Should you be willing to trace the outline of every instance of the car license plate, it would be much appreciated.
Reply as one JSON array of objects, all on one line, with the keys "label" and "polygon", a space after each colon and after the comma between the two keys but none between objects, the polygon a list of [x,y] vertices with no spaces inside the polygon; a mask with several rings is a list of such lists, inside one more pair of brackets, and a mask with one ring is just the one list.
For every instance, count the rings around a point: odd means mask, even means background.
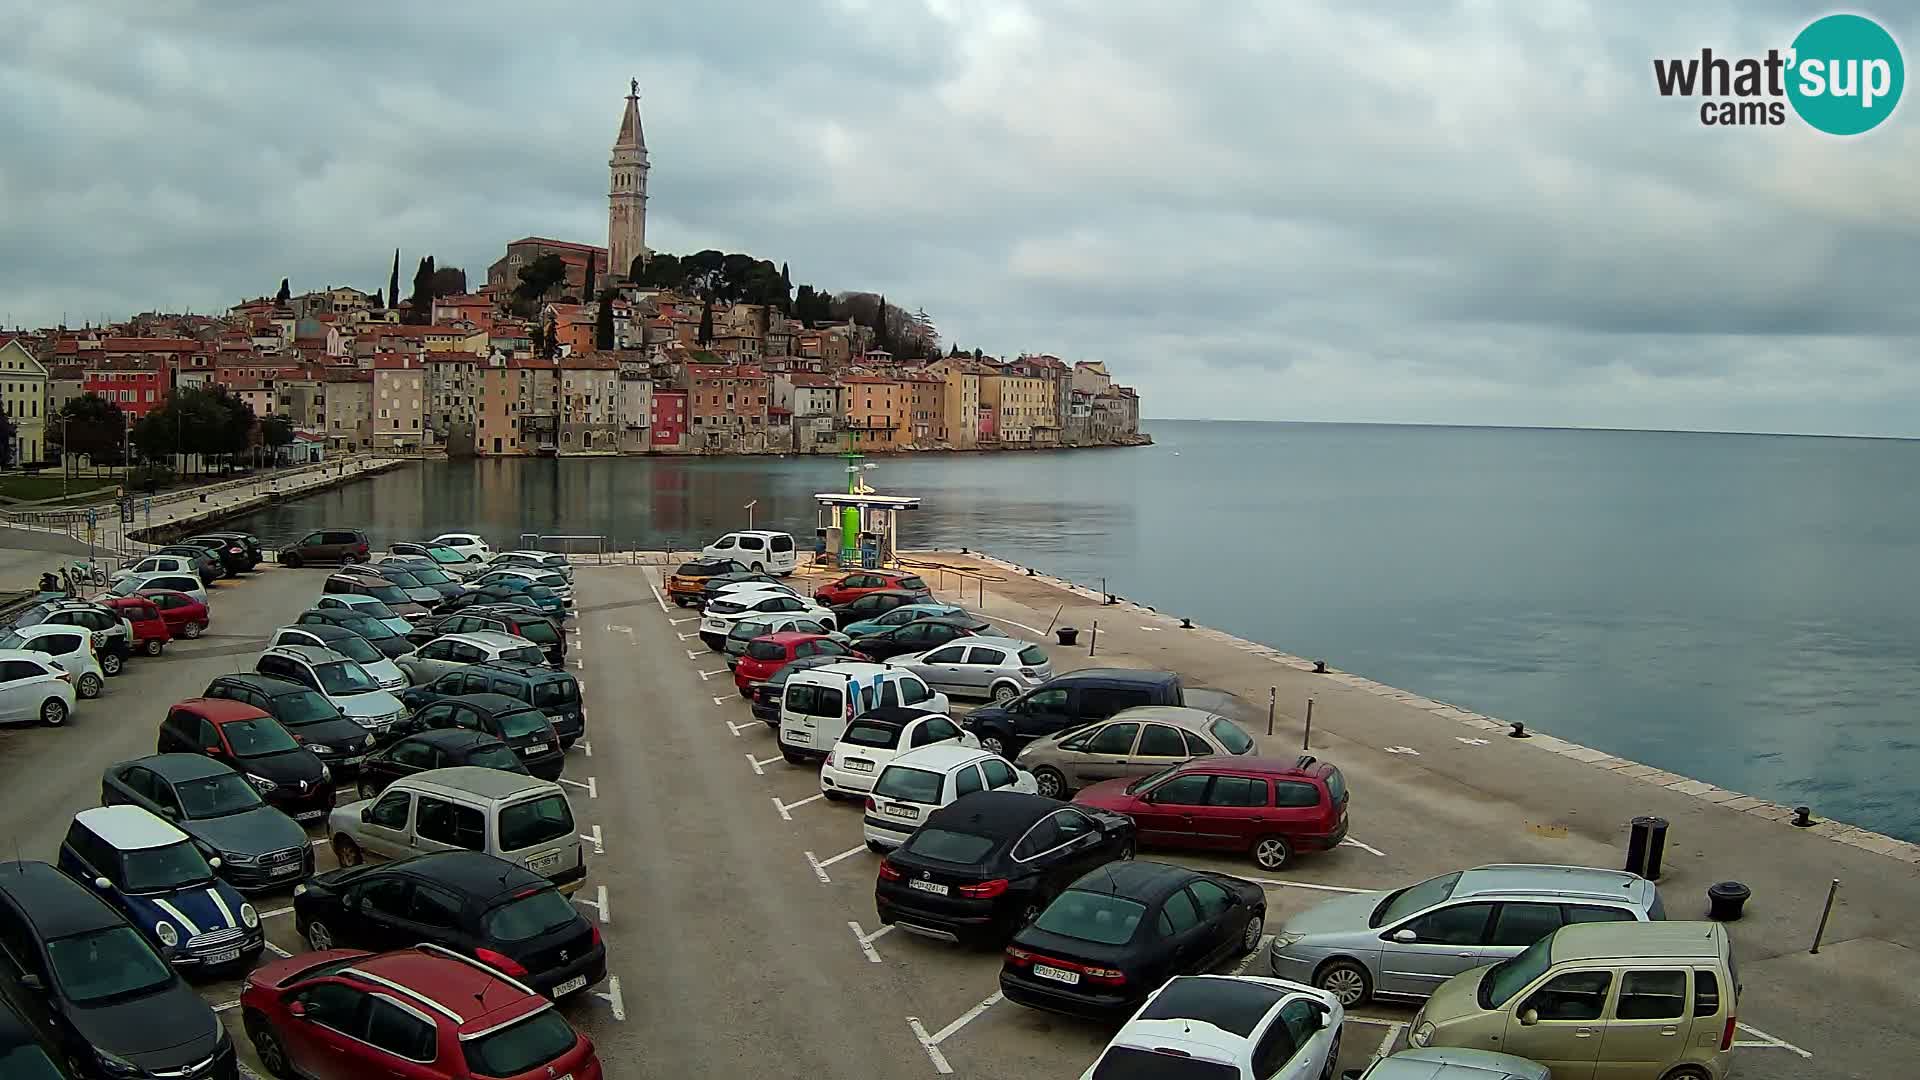
[{"label": "car license plate", "polygon": [[552,993],[553,998],[560,997],[583,988],[586,984],[586,977],[582,975],[567,980],[555,986]]},{"label": "car license plate", "polygon": [[805,745],[811,743],[810,735],[805,732],[789,732],[782,730],[780,741],[796,745]]},{"label": "car license plate", "polygon": [[298,860],[288,864],[271,868],[269,872],[271,876],[283,876],[299,872],[302,868],[302,864]]},{"label": "car license plate", "polygon": [[1078,985],[1081,978],[1080,973],[1041,964],[1035,964],[1032,969],[1035,976],[1052,980],[1071,985]]},{"label": "car license plate", "polygon": [[527,864],[530,870],[543,871],[556,867],[561,860],[561,852],[553,851],[534,856],[529,858]]},{"label": "car license plate", "polygon": [[324,816],[325,811],[316,809],[317,810],[304,811],[294,815],[294,820],[305,822],[319,819]]},{"label": "car license plate", "polygon": [[218,964],[230,962],[238,959],[241,951],[237,948],[209,954],[204,958],[204,962],[210,964]]},{"label": "car license plate", "polygon": [[890,805],[882,807],[883,814],[887,816],[909,820],[917,820],[919,813],[918,808]]},{"label": "car license plate", "polygon": [[908,883],[910,888],[942,896],[949,895],[950,889],[948,885],[919,880],[913,880]]},{"label": "car license plate", "polygon": [[866,773],[871,773],[875,770],[872,762],[861,759],[849,759],[846,763],[846,768],[850,771],[854,771]]},{"label": "car license plate", "polygon": [[520,752],[526,756],[533,756],[544,751],[547,747],[543,744],[537,744],[521,747]]}]

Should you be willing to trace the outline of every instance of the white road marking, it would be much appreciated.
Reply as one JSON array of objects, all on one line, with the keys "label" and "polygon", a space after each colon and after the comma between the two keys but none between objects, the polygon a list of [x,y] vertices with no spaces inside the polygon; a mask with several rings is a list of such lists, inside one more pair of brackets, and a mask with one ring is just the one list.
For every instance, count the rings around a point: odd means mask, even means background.
[{"label": "white road marking", "polygon": [[790,804],[783,803],[778,797],[772,797],[772,801],[783,820],[792,821],[790,811],[819,800],[824,799],[826,793],[822,792]]},{"label": "white road marking", "polygon": [[714,696],[711,700],[715,706],[724,706],[728,702],[726,698],[719,696]]},{"label": "white road marking", "polygon": [[1394,1021],[1388,1024],[1386,1033],[1383,1037],[1376,1052],[1376,1056],[1384,1057],[1391,1053],[1401,1033],[1406,1027],[1405,1022]]},{"label": "white road marking", "polygon": [[1365,843],[1352,838],[1347,838],[1342,841],[1342,846],[1353,846],[1369,852],[1377,856],[1384,857],[1384,852]]},{"label": "white road marking", "polygon": [[597,886],[597,900],[589,900],[582,898],[576,894],[573,898],[574,902],[597,909],[599,921],[604,924],[610,922],[607,888],[603,885]]},{"label": "white road marking", "polygon": [[575,657],[572,661],[573,666],[578,670],[584,670],[584,662],[580,657]]},{"label": "white road marking", "polygon": [[750,721],[746,723],[735,723],[731,721],[725,721],[725,722],[735,737],[740,737],[742,731],[759,725],[760,721]]},{"label": "white road marking", "polygon": [[617,976],[609,976],[607,982],[608,990],[604,992],[594,992],[594,996],[608,1002],[615,1020],[624,1021],[626,1017],[619,979]]},{"label": "white road marking", "polygon": [[831,857],[823,861],[817,857],[815,853],[809,850],[803,853],[818,879],[823,883],[831,883],[831,879],[826,872],[827,867],[867,849],[864,844]]},{"label": "white road marking", "polygon": [[263,921],[267,919],[287,915],[292,913],[294,909],[290,906],[266,911],[257,911],[258,918]]},{"label": "white road marking", "polygon": [[597,778],[589,777],[584,783],[562,777],[558,782],[586,790],[591,798],[597,798]]},{"label": "white road marking", "polygon": [[1413,748],[1405,746],[1382,747],[1387,753],[1416,756],[1420,756],[1420,752]]},{"label": "white road marking", "polygon": [[587,690],[587,685],[583,678],[576,677],[576,688],[583,693]]},{"label": "white road marking", "polygon": [[633,632],[633,627],[615,624],[606,624],[607,631],[612,632],[630,634]]},{"label": "white road marking", "polygon": [[656,599],[663,613],[670,613],[668,606],[658,587],[649,581],[649,587]]},{"label": "white road marking", "polygon": [[281,958],[289,958],[292,954],[270,941],[265,942],[265,948]]},{"label": "white road marking", "polygon": [[1245,969],[1256,959],[1265,955],[1273,939],[1273,935],[1268,934],[1262,936],[1256,948],[1250,952],[1231,968],[1228,974],[1232,976],[1238,976],[1244,973]]},{"label": "white road marking", "polygon": [[590,834],[580,834],[579,839],[592,842],[596,854],[604,854],[604,844],[601,826],[596,824],[592,826]]},{"label": "white road marking", "polygon": [[1144,632],[1160,632],[1165,628],[1141,625],[1137,628]]},{"label": "white road marking", "polygon": [[[697,632],[691,633],[677,632],[678,639],[683,642],[689,640],[698,636]],[[690,654],[690,659],[695,657]]]},{"label": "white road marking", "polygon": [[1369,890],[1328,885],[1313,883],[1257,878],[1244,879],[1264,886],[1304,889],[1308,890],[1353,894],[1375,891]]},{"label": "white road marking", "polygon": [[690,660],[699,660],[702,654],[691,649],[685,650],[687,658]]},{"label": "white road marking", "polygon": [[591,743],[584,739],[576,741],[576,745],[583,751],[586,756],[591,757],[593,753]]},{"label": "white road marking", "polygon": [[1813,1056],[1810,1052],[1744,1023],[1737,1023],[1735,1026],[1762,1041],[1738,1041],[1735,1046],[1785,1049],[1804,1059],[1809,1059]]},{"label": "white road marking", "polygon": [[1480,746],[1489,744],[1489,740],[1481,738],[1456,736],[1455,741],[1472,746]]},{"label": "white road marking", "polygon": [[315,848],[320,848],[326,846],[328,842],[325,838],[320,839],[315,839],[311,841],[311,846]]},{"label": "white road marking", "polygon": [[701,617],[697,615],[677,619],[669,618],[670,625],[676,626],[684,623],[698,620]]},{"label": "white road marking", "polygon": [[1002,993],[996,992],[935,1034],[929,1036],[919,1017],[908,1017],[907,1021],[916,1038],[927,1052],[937,1072],[943,1074],[951,1074],[953,1070],[938,1046],[1003,998]]},{"label": "white road marking", "polygon": [[212,1008],[217,1013],[231,1010],[240,1006],[240,1001],[236,1000],[232,1000],[215,1004]]},{"label": "white road marking", "polygon": [[782,755],[777,755],[764,759],[757,759],[750,753],[744,755],[750,763],[756,775],[765,775],[764,766],[771,764],[782,759]]},{"label": "white road marking", "polygon": [[860,948],[871,963],[882,963],[883,959],[873,947],[872,943],[892,930],[894,926],[890,925],[882,926],[871,935],[865,934],[858,922],[849,920],[847,924],[852,931]]},{"label": "white road marking", "polygon": [[1008,619],[1003,618],[996,616],[995,621],[1000,622],[1026,630],[1038,635],[1045,636],[1047,631]]}]

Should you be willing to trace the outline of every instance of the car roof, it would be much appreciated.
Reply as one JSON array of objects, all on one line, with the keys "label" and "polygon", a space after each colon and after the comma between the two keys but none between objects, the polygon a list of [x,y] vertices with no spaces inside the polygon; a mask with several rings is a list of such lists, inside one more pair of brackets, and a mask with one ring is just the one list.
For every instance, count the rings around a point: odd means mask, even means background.
[{"label": "car roof", "polygon": [[489,692],[466,693],[448,700],[456,700],[492,715],[521,711],[533,707],[526,702],[504,694]]},{"label": "car roof", "polygon": [[[279,696],[294,693],[309,693],[314,692],[303,683],[278,676],[257,672],[243,672],[227,675],[217,676],[213,682],[245,685],[270,696]],[[191,757],[196,755],[185,755]]]},{"label": "car roof", "polygon": [[9,660],[20,660],[31,661],[50,671],[60,671],[54,665],[50,656],[41,652],[29,650],[5,649],[0,651],[0,659]]},{"label": "car roof", "polygon": [[341,639],[359,637],[346,627],[323,623],[310,623],[308,624],[290,624],[276,628],[275,634],[282,630],[296,630],[312,634],[322,639]]},{"label": "car roof", "polygon": [[804,631],[786,630],[763,635],[756,640],[770,640],[784,645],[801,643],[806,641],[830,637],[825,634]]},{"label": "car roof", "polygon": [[1105,667],[1078,669],[1056,677],[1057,680],[1073,680],[1078,681],[1097,680],[1141,684],[1158,684],[1179,679],[1177,674],[1160,670]]},{"label": "car roof", "polygon": [[864,599],[865,597],[878,595],[897,596],[905,598],[917,598],[925,594],[918,591],[886,587],[888,588],[876,588],[868,589],[855,599]]},{"label": "car roof", "polygon": [[1544,1067],[1528,1060],[1492,1051],[1458,1047],[1428,1047],[1407,1049],[1377,1062],[1367,1074],[1368,1080],[1517,1080],[1548,1075]]},{"label": "car roof", "polygon": [[1035,822],[1068,804],[1037,795],[1005,790],[974,791],[928,816],[927,824],[1005,838],[1016,837]]},{"label": "car roof", "polygon": [[482,852],[461,850],[418,855],[397,863],[386,864],[389,868],[424,876],[459,889],[476,898],[491,899],[505,893],[522,891],[530,887],[551,885],[550,880],[519,865]]},{"label": "car roof", "polygon": [[731,536],[754,536],[766,538],[784,535],[790,535],[779,531],[749,529],[747,530],[736,530],[722,535]]},{"label": "car roof", "polygon": [[506,1009],[525,1016],[553,1007],[526,986],[475,961],[438,946],[420,945],[411,948],[360,958],[339,973],[376,977],[383,990],[396,993],[416,1004],[423,1004],[457,1025],[464,1035],[493,1026],[495,1016]]},{"label": "car roof", "polygon": [[1540,894],[1565,897],[1641,901],[1650,883],[1638,875],[1622,870],[1548,864],[1491,864],[1463,871],[1454,888],[1452,898],[1493,894]]},{"label": "car roof", "polygon": [[894,758],[890,765],[902,765],[936,771],[949,771],[976,760],[996,756],[980,748],[942,743],[934,743],[925,746],[912,749]]},{"label": "car roof", "polygon": [[447,749],[465,748],[483,743],[500,743],[498,738],[486,732],[465,728],[455,728],[432,729],[407,735],[396,741],[412,741]]},{"label": "car roof", "polygon": [[531,792],[546,791],[561,792],[559,785],[536,777],[479,766],[453,766],[419,772],[394,782],[414,788],[427,787],[475,795],[491,799],[504,799]]},{"label": "car roof", "polygon": [[870,662],[842,660],[815,670],[815,673],[821,675],[831,682],[832,678],[869,680],[878,675],[889,673],[900,674],[903,669]]},{"label": "car roof", "polygon": [[205,696],[185,699],[174,704],[171,709],[185,710],[208,720],[216,725],[234,721],[257,719],[269,715],[257,707],[249,704],[229,699]]},{"label": "car roof", "polygon": [[62,623],[52,623],[42,622],[23,627],[18,627],[13,631],[28,639],[55,633],[66,634],[83,634],[87,632],[84,628]]},{"label": "car roof", "polygon": [[187,840],[186,834],[165,820],[140,807],[128,804],[89,808],[76,814],[74,820],[114,848],[123,851],[161,847]]},{"label": "car roof", "polygon": [[[736,590],[727,594],[727,600],[732,603],[749,604],[765,599],[776,597],[797,598],[795,593],[787,589],[768,586],[763,588]],[[754,583],[762,585],[766,583]]]},{"label": "car roof", "polygon": [[126,920],[97,895],[52,865],[39,861],[0,862],[0,890],[9,895],[42,938],[50,939],[127,924]]},{"label": "car roof", "polygon": [[1725,929],[1717,923],[1673,921],[1636,922],[1569,924],[1554,932],[1550,951],[1552,961],[1650,957],[1673,958],[1717,958],[1723,948]]},{"label": "car roof", "polygon": [[551,668],[544,663],[496,658],[471,665],[471,667],[507,674],[529,679],[573,678],[572,674]]},{"label": "car roof", "polygon": [[488,648],[503,649],[522,647],[531,643],[518,636],[498,631],[481,630],[455,633],[444,635],[438,640],[450,639]]},{"label": "car roof", "polygon": [[1289,998],[1306,991],[1296,990],[1279,980],[1193,975],[1172,978],[1127,1025],[1128,1030],[1172,1026],[1185,1039],[1235,1053],[1264,1026],[1269,1016]]},{"label": "car roof", "polygon": [[1112,893],[1136,900],[1155,901],[1178,890],[1203,872],[1172,864],[1137,859],[1121,862],[1110,862],[1091,871],[1074,882],[1073,887],[1096,893]]},{"label": "car roof", "polygon": [[235,773],[233,768],[202,754],[174,753],[152,755],[119,763],[110,767],[114,773],[131,766],[140,766],[176,783]]},{"label": "car roof", "polygon": [[303,661],[309,664],[316,665],[346,659],[343,655],[323,646],[285,644],[269,646],[264,652],[284,656]]},{"label": "car roof", "polygon": [[1283,776],[1312,779],[1332,766],[1310,755],[1299,755],[1295,757],[1245,757],[1226,755],[1214,755],[1190,759],[1174,767],[1182,772],[1233,773],[1271,777]]},{"label": "car roof", "polygon": [[1033,645],[1034,643],[1021,639],[1003,635],[985,634],[976,634],[954,643],[977,645],[987,645],[1004,648],[1015,652]]},{"label": "car roof", "polygon": [[1220,715],[1203,709],[1190,708],[1185,706],[1145,705],[1124,709],[1113,715],[1112,720],[1145,721],[1158,722],[1196,731],[1202,731]]},{"label": "car roof", "polygon": [[136,594],[165,595],[187,600],[194,603],[201,603],[198,599],[183,591],[171,589],[143,589],[136,589]]},{"label": "car roof", "polygon": [[925,716],[940,715],[934,711],[899,705],[884,705],[863,713],[855,719],[862,722],[877,722],[891,726],[902,727],[915,720]]}]

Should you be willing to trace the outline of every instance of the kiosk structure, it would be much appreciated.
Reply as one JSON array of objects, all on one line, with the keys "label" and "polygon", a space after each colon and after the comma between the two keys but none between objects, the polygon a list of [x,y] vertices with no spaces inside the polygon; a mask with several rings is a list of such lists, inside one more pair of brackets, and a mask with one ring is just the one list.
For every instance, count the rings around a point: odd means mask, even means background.
[{"label": "kiosk structure", "polygon": [[917,497],[878,494],[861,480],[863,455],[850,452],[842,456],[847,460],[848,490],[845,494],[819,493],[814,496],[819,507],[816,532],[817,544],[816,557],[823,561],[830,559],[842,567],[879,568],[896,559],[898,515],[904,511],[918,510],[921,500]]}]

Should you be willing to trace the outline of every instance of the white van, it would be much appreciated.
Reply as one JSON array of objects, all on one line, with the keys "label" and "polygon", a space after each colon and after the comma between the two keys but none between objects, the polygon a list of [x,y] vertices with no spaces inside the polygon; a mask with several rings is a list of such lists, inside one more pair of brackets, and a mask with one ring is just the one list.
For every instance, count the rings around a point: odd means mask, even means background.
[{"label": "white van", "polygon": [[746,565],[754,572],[765,572],[783,576],[790,574],[797,568],[797,553],[793,537],[788,533],[759,530],[729,532],[701,550],[704,559],[732,559]]},{"label": "white van", "polygon": [[946,694],[933,692],[917,674],[873,663],[847,662],[796,672],[787,680],[782,698],[778,739],[783,756],[790,764],[823,761],[844,733],[851,719],[884,705],[903,706],[945,714],[951,706]]}]

